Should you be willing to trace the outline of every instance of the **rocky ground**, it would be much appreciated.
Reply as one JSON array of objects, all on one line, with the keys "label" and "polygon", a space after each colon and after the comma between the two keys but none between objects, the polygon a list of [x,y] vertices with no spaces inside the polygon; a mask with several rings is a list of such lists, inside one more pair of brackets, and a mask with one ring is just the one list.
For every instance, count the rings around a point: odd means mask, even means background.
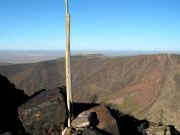
[{"label": "rocky ground", "polygon": [[6,77],[0,75],[0,94],[1,98],[0,103],[0,134],[4,135],[8,135],[12,134],[19,135],[29,134],[36,135],[73,135],[178,135],[180,134],[173,126],[167,125],[163,125],[163,123],[153,123],[146,120],[139,120],[129,115],[124,114],[109,106],[109,108],[103,104],[92,104],[78,103],[74,103],[74,117],[72,121],[72,128],[66,128],[67,124],[67,113],[65,92],[64,88],[58,88],[50,90],[42,90],[34,94],[30,97],[28,96],[21,90],[16,89],[14,85],[8,81]]}]

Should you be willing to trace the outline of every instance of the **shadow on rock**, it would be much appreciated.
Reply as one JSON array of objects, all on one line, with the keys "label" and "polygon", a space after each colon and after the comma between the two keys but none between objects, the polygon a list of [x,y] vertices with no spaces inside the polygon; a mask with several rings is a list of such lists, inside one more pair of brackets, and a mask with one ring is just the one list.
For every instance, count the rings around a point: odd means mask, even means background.
[{"label": "shadow on rock", "polygon": [[80,113],[84,111],[86,111],[94,107],[98,106],[98,104],[90,103],[92,104],[88,103],[73,103],[73,114],[75,117]]},{"label": "shadow on rock", "polygon": [[[130,115],[126,114],[124,114],[113,108],[109,107],[109,109],[112,115],[116,120],[117,121],[120,135],[132,135],[130,134],[137,135],[147,135],[148,133],[148,131],[154,131],[151,134],[159,134],[159,132],[160,132],[165,135],[170,135],[168,134],[175,135],[180,135],[180,132],[172,125],[159,125],[155,123],[155,125],[151,124],[154,123],[146,120],[139,120],[136,118]],[[152,130],[156,129],[155,131]]]},{"label": "shadow on rock", "polygon": [[5,133],[3,132],[8,132],[14,134],[25,134],[25,130],[22,123],[21,122],[18,116],[18,106],[19,106],[28,100],[29,98],[23,91],[15,88],[14,84],[13,84],[5,77],[1,75],[0,76],[0,134]]},{"label": "shadow on rock", "polygon": [[173,135],[180,135],[180,132],[176,129],[175,128],[173,125],[169,125],[170,130],[172,134]]},{"label": "shadow on rock", "polygon": [[120,134],[121,135],[132,135],[130,134],[137,135],[142,135],[146,134],[144,133],[144,129],[147,129],[149,126],[149,122],[146,120],[139,120],[132,116],[127,114],[124,114],[120,112],[119,111],[112,108],[109,108],[110,111],[112,115],[116,120],[117,121]]},{"label": "shadow on rock", "polygon": [[54,88],[56,89],[46,90],[42,90],[38,92],[37,92],[32,96],[30,97],[29,101],[25,103],[19,107],[19,114],[22,122],[26,131],[33,134],[34,135],[60,135],[63,129],[66,122],[67,116],[67,112],[65,99],[63,95],[62,93],[61,95],[61,88]]}]

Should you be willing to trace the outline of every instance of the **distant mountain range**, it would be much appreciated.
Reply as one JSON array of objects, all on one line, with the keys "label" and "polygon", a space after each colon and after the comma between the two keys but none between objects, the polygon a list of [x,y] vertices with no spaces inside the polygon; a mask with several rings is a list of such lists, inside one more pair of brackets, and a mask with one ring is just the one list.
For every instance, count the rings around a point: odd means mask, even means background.
[{"label": "distant mountain range", "polygon": [[10,65],[11,63],[0,62],[0,66],[6,65]]},{"label": "distant mountain range", "polygon": [[[61,50],[0,50],[0,62],[11,63],[13,64],[28,63],[40,62],[60,58],[65,56],[65,51]],[[71,52],[72,56],[79,55],[89,55],[100,54],[108,56],[130,56],[143,55],[158,54],[163,53],[180,54],[180,52],[176,51],[127,51],[111,50],[104,51],[96,50],[72,50]]]},{"label": "distant mountain range", "polygon": [[[146,118],[153,121],[162,122],[169,125],[175,125],[177,129],[180,129],[179,120],[180,122],[180,103],[179,105],[180,98],[180,56],[178,55],[163,54],[130,56],[112,57],[101,55],[79,55],[72,57],[73,97],[74,101],[84,103],[103,102],[112,106],[116,106],[120,111],[133,115],[140,119],[142,118]],[[25,90],[25,94],[31,95],[36,92],[43,89],[52,89],[65,84],[65,68],[64,57],[59,59],[30,64],[19,64],[3,66],[0,66],[0,74],[7,76],[10,81],[14,83],[17,88]]]}]

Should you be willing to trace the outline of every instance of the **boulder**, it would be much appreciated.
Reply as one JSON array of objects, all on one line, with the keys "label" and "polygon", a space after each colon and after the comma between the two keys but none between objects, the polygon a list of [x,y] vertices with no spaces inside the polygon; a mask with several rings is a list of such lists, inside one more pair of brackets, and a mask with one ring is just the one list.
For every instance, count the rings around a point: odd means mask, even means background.
[{"label": "boulder", "polygon": [[[75,130],[76,131],[81,131],[82,133],[82,135],[119,135],[118,125],[117,124],[116,120],[112,117],[110,112],[108,108],[105,105],[101,104],[99,106],[93,107],[88,110],[81,113],[71,122],[72,126]],[[64,131],[64,135],[70,135],[67,133],[69,133],[67,129],[65,130]],[[76,135],[80,135],[76,132],[72,132]],[[71,128],[71,132],[73,131]]]},{"label": "boulder", "polygon": [[103,131],[108,134],[119,135],[118,125],[116,121],[112,116],[110,112],[107,107],[103,104],[99,104],[101,105],[94,107],[87,111],[93,112],[91,113],[96,113],[98,121],[97,125],[95,126],[99,129]]},{"label": "boulder", "polygon": [[62,131],[62,135],[71,135],[72,133],[72,129],[71,128],[67,128],[67,127]]},{"label": "boulder", "polygon": [[83,112],[78,115],[72,122],[73,123],[71,123],[73,128],[82,128],[89,127],[92,123],[92,113],[88,111],[84,112]]},{"label": "boulder", "polygon": [[45,91],[43,91],[31,99],[26,103],[19,107],[19,112],[20,118],[25,128],[26,132],[31,133],[34,135],[60,135],[63,129],[64,129],[64,125],[66,120],[67,113],[66,104],[63,94],[61,94],[59,89],[57,87],[57,89]]}]

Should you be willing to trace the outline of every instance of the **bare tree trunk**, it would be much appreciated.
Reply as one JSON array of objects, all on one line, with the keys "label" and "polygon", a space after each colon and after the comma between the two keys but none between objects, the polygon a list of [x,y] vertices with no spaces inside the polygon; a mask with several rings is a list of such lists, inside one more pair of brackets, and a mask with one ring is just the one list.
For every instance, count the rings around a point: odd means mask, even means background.
[{"label": "bare tree trunk", "polygon": [[72,111],[71,113],[72,109],[71,111],[72,103],[72,89],[71,84],[72,86],[71,82],[72,84],[71,79],[71,61],[70,46],[70,16],[68,6],[68,0],[65,0],[66,10],[66,86],[67,100],[68,116],[68,127],[72,126],[71,125],[71,115]]}]

